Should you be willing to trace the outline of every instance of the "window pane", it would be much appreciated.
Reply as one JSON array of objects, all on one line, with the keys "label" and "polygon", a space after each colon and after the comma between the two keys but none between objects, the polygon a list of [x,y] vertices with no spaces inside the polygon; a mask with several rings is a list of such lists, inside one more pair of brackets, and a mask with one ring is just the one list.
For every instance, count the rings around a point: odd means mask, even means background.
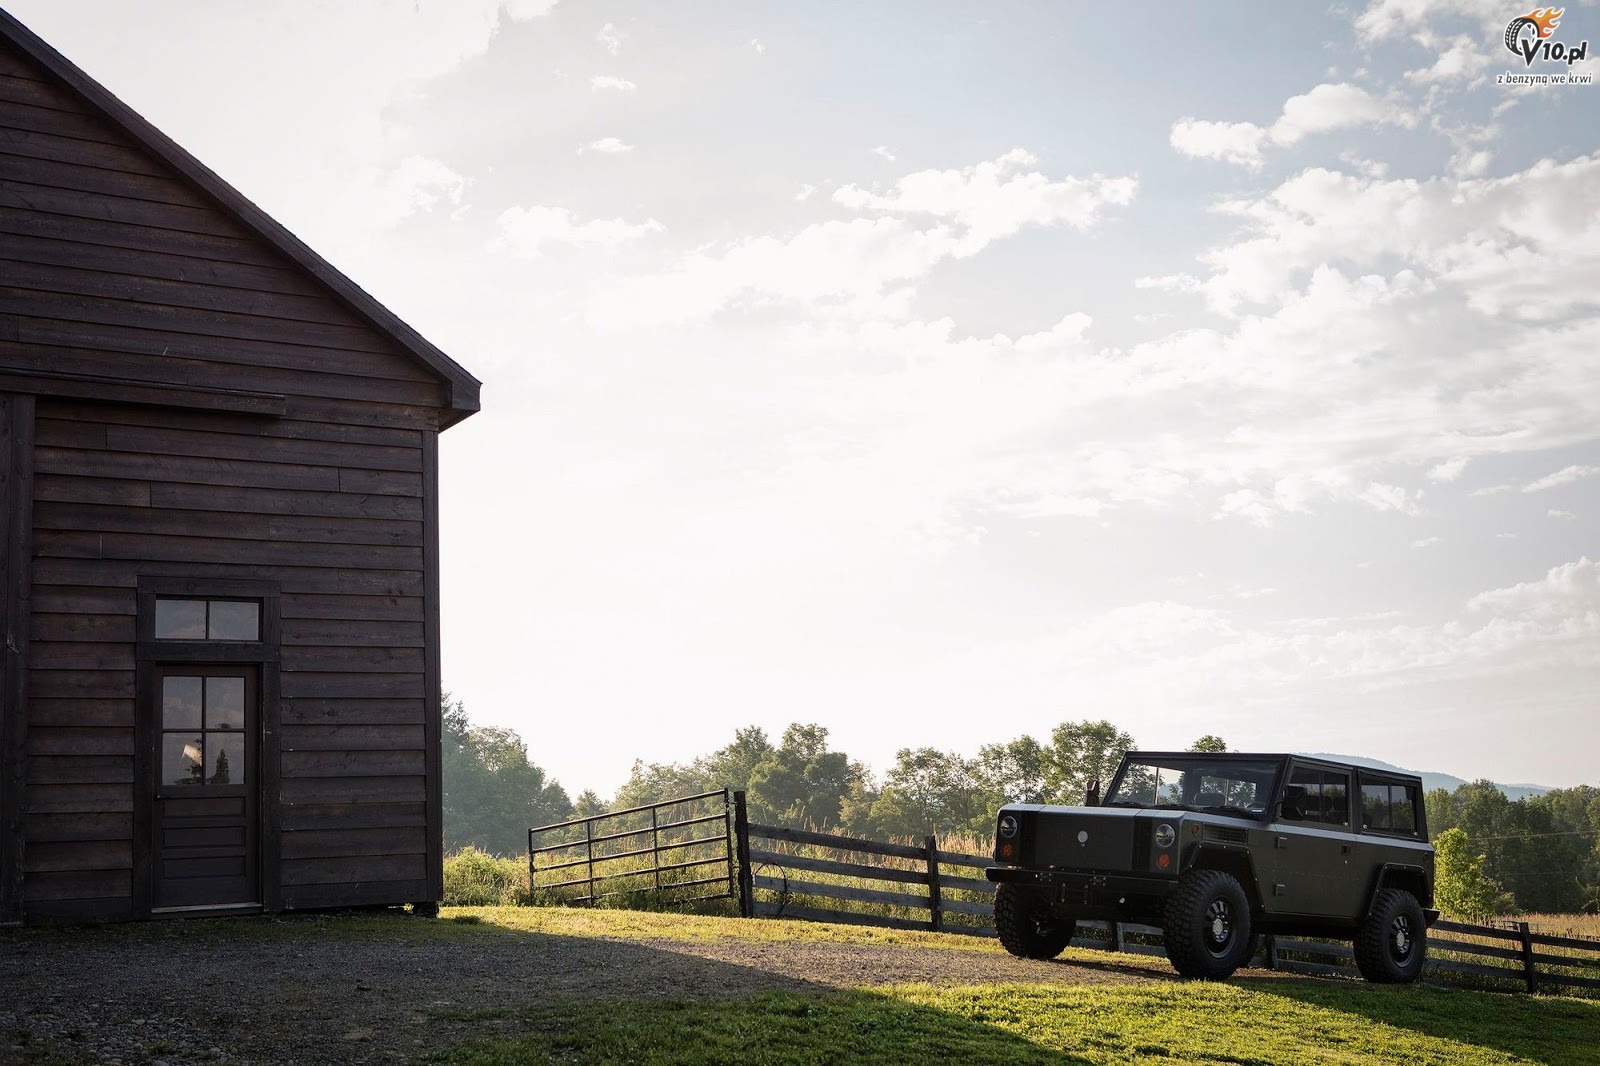
[{"label": "window pane", "polygon": [[1389,786],[1381,784],[1363,784],[1362,791],[1364,825],[1369,828],[1386,830],[1390,828]]},{"label": "window pane", "polygon": [[1393,785],[1391,789],[1391,821],[1393,831],[1412,833],[1416,831],[1416,819],[1415,790],[1409,786]]},{"label": "window pane", "polygon": [[206,735],[206,783],[215,785],[244,784],[246,780],[246,765],[244,753],[244,735],[240,733],[208,733]]},{"label": "window pane", "polygon": [[170,729],[198,729],[202,726],[201,711],[202,677],[169,676],[163,678],[162,709],[163,727]]},{"label": "window pane", "polygon": [[197,785],[202,783],[203,771],[202,740],[200,734],[167,732],[162,735],[161,782],[171,785]]},{"label": "window pane", "polygon": [[206,638],[206,601],[197,600],[157,599],[155,607],[155,639],[197,640]]},{"label": "window pane", "polygon": [[256,641],[260,639],[260,604],[253,602],[221,601],[210,601],[208,636],[211,640]]},{"label": "window pane", "polygon": [[205,679],[206,695],[206,729],[242,729],[244,725],[244,699],[245,683],[242,677],[209,677]]},{"label": "window pane", "polygon": [[1330,773],[1324,775],[1323,795],[1324,799],[1324,820],[1329,823],[1339,825],[1348,824],[1349,814],[1349,780],[1347,775]]},{"label": "window pane", "polygon": [[1284,816],[1292,820],[1321,820],[1321,772],[1313,768],[1295,767],[1285,788],[1283,800]]}]

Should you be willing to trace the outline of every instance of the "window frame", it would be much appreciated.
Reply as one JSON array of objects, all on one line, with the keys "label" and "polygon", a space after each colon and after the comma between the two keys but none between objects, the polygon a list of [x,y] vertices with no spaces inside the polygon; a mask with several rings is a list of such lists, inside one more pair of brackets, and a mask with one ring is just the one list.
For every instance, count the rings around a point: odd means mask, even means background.
[{"label": "window frame", "polygon": [[[1426,820],[1425,791],[1417,781],[1381,773],[1364,771],[1358,774],[1358,785],[1362,799],[1360,832],[1398,839],[1426,840]],[[1414,827],[1408,831],[1369,825],[1366,816],[1365,789],[1368,785],[1414,790],[1414,797],[1411,801]],[[1388,803],[1392,818],[1394,800],[1391,790]]]},{"label": "window frame", "polygon": [[[1350,769],[1327,766],[1317,763],[1296,761],[1291,764],[1284,778],[1284,791],[1291,787],[1305,787],[1296,783],[1296,775],[1311,774],[1316,776],[1317,814],[1294,821],[1296,825],[1321,827],[1335,830],[1354,831],[1356,825],[1350,799],[1352,787],[1358,777]],[[1344,821],[1334,822],[1324,817],[1328,809],[1327,790],[1329,784],[1343,782],[1346,800]]]}]

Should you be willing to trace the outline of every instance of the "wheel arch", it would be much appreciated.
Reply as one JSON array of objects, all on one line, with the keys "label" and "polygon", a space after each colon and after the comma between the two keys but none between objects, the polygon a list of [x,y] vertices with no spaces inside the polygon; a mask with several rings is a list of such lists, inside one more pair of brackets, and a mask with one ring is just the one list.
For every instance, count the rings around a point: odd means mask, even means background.
[{"label": "wheel arch", "polygon": [[1259,915],[1264,911],[1263,901],[1256,878],[1252,856],[1248,848],[1203,842],[1194,849],[1184,866],[1184,872],[1195,870],[1214,870],[1231,875],[1240,883],[1250,904],[1252,915]]},{"label": "wheel arch", "polygon": [[1362,912],[1363,921],[1370,916],[1380,893],[1387,889],[1398,889],[1410,892],[1427,912],[1434,906],[1432,883],[1421,865],[1394,863],[1384,863],[1378,870],[1369,889]]}]

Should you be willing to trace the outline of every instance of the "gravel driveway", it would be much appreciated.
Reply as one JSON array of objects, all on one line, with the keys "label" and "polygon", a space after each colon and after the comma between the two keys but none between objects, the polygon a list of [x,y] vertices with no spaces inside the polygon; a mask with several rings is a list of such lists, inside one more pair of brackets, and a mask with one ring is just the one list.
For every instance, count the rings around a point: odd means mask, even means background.
[{"label": "gravel driveway", "polygon": [[1162,975],[1111,961],[1096,965],[1028,962],[997,953],[883,945],[749,941],[620,940],[535,933],[398,916],[352,922],[323,917],[177,922],[124,926],[0,930],[0,1062],[247,1063],[391,1062],[409,1059],[477,1037],[515,1034],[528,1024],[525,1013],[550,1004],[626,999],[727,997],[774,990],[809,990],[907,982],[1057,982],[1073,984],[1162,980]]}]

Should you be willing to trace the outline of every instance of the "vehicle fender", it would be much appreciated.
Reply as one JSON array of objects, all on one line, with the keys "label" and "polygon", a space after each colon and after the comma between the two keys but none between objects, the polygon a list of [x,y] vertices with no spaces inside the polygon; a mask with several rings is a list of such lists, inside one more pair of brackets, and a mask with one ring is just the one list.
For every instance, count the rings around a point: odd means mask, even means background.
[{"label": "vehicle fender", "polygon": [[1253,911],[1259,913],[1263,906],[1253,862],[1252,854],[1248,846],[1221,842],[1203,841],[1187,851],[1180,866],[1183,873],[1195,869],[1215,869],[1232,874],[1241,884],[1250,900]]},{"label": "vehicle fender", "polygon": [[[1432,887],[1426,872],[1422,866],[1414,864],[1384,863],[1376,870],[1362,913],[1363,920],[1370,915],[1378,894],[1386,888],[1396,888],[1410,891],[1427,911],[1432,909],[1433,903]],[[1432,912],[1435,917],[1437,912]]]}]

